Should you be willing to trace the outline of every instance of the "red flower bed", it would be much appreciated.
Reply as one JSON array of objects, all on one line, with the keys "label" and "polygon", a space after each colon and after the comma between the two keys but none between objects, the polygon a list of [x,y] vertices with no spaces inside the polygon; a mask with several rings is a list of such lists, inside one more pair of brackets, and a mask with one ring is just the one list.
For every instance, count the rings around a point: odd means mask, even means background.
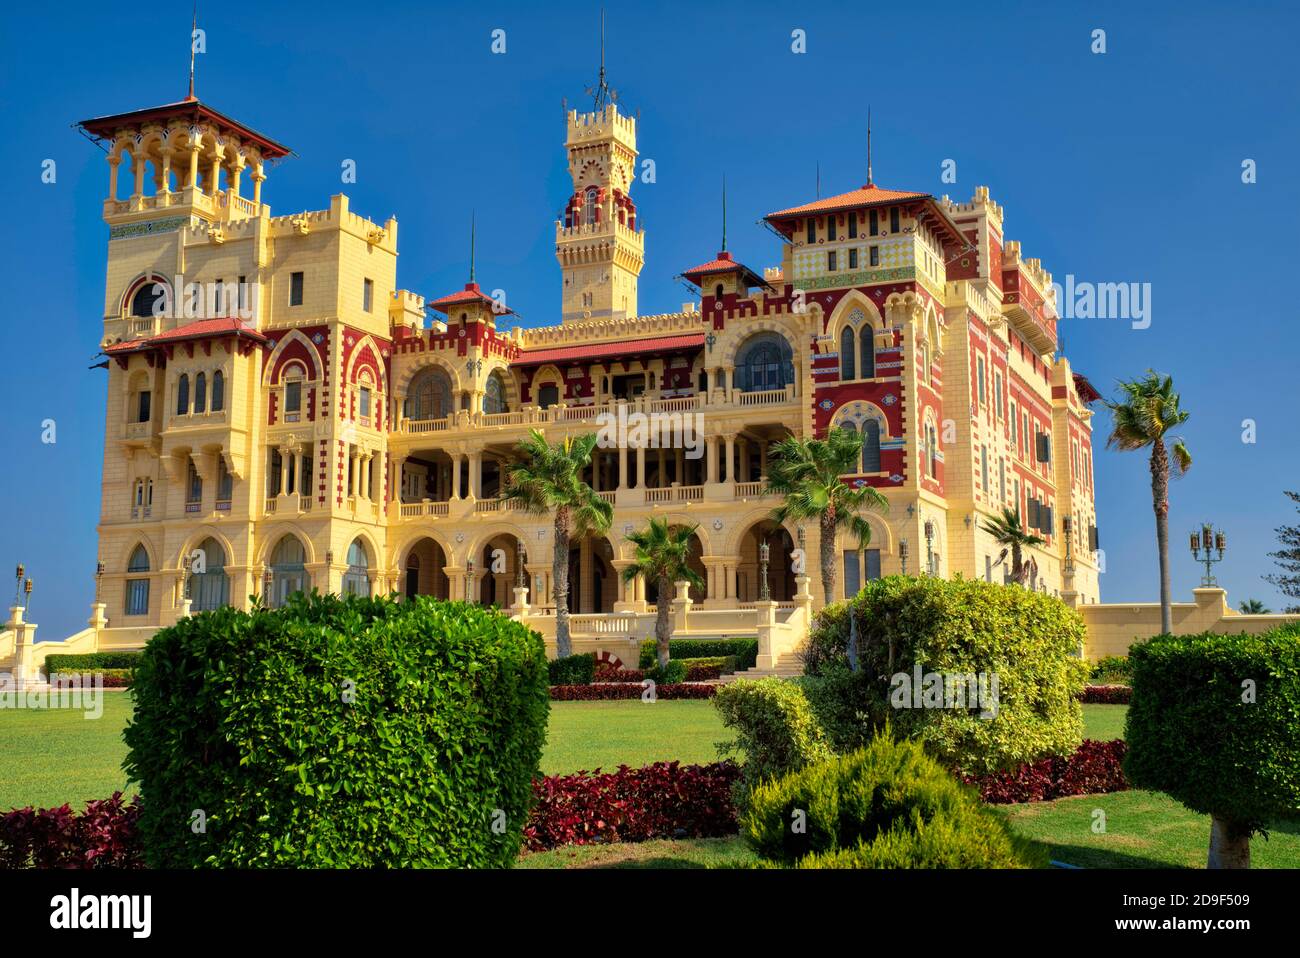
[{"label": "red flower bed", "polygon": [[115,792],[110,799],[87,802],[85,811],[78,814],[67,804],[51,809],[22,808],[0,814],[0,870],[30,867],[80,869],[103,868],[143,868],[137,841],[136,824],[140,809],[138,795],[129,804],[122,802],[122,792]]},{"label": "red flower bed", "polygon": [[1130,686],[1116,685],[1087,685],[1080,699],[1083,704],[1130,704],[1132,696],[1132,690]]},{"label": "red flower bed", "polygon": [[690,682],[701,682],[719,679],[722,673],[721,666],[707,665],[692,665],[687,668],[685,681]]},{"label": "red flower bed", "polygon": [[623,669],[608,663],[598,663],[594,673],[593,682],[600,683],[618,682],[639,683],[645,679],[645,671],[637,669]]},{"label": "red flower bed", "polygon": [[[558,701],[577,701],[639,699],[645,690],[639,682],[622,681],[585,685],[550,685],[550,699]],[[656,698],[663,700],[686,699],[707,699],[716,695],[717,685],[679,683],[675,684],[658,684],[655,688]]]},{"label": "red flower bed", "polygon": [[978,786],[982,801],[992,804],[1034,802],[1081,794],[1095,794],[1126,790],[1130,787],[1122,771],[1122,761],[1127,747],[1123,740],[1104,742],[1086,740],[1069,757],[1048,757],[1021,766],[1014,771],[975,777],[964,777],[962,781]]},{"label": "red flower bed", "polygon": [[636,770],[621,765],[617,772],[605,774],[580,772],[573,775],[547,777],[533,782],[536,803],[524,832],[527,849],[535,851],[571,844],[642,841],[655,838],[712,837],[736,834],[737,824],[730,790],[739,775],[739,767],[731,761],[705,765],[681,765],[677,762],[653,764]]}]

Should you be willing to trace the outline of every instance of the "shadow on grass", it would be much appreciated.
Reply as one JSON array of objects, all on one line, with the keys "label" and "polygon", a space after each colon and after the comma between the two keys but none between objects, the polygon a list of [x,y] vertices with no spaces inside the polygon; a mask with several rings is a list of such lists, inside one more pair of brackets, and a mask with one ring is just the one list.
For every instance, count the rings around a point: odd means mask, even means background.
[{"label": "shadow on grass", "polygon": [[1077,845],[1060,845],[1045,843],[1052,859],[1066,864],[1088,869],[1137,869],[1182,870],[1186,867],[1148,857],[1128,854],[1102,848]]}]

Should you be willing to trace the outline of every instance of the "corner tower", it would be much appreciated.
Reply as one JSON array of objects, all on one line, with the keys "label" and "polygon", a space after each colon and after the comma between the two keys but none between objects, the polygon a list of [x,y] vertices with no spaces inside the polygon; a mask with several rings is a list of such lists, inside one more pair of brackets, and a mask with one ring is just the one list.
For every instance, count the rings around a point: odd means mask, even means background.
[{"label": "corner tower", "polygon": [[644,260],[644,231],[637,228],[637,213],[629,191],[636,174],[636,120],[620,114],[614,102],[599,105],[591,114],[568,110],[566,146],[573,189],[562,219],[556,222],[556,254],[563,274],[562,318],[565,323],[590,319],[631,317],[637,315],[637,283]]}]

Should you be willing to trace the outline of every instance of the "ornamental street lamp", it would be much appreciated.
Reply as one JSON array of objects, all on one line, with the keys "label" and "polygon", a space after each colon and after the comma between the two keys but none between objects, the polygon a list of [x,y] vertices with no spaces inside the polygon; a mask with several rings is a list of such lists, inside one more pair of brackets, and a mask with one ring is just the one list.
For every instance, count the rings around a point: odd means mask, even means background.
[{"label": "ornamental street lamp", "polygon": [[[1206,571],[1201,581],[1201,586],[1216,586],[1217,582],[1212,573],[1212,565],[1222,561],[1226,547],[1226,536],[1222,530],[1214,530],[1210,523],[1205,523],[1199,533],[1195,532],[1190,533],[1189,542],[1194,560],[1205,564]],[[1217,559],[1211,555],[1215,550],[1218,554]]]},{"label": "ornamental street lamp", "polygon": [[934,551],[933,553],[932,544],[934,536],[934,525],[932,520],[926,519],[924,526],[924,532],[926,540],[927,564],[927,573],[931,575],[935,574]]},{"label": "ornamental street lamp", "polygon": [[473,586],[475,571],[475,561],[473,557],[467,558],[465,581],[465,601],[472,602]]},{"label": "ornamental street lamp", "polygon": [[33,590],[33,581],[29,576],[25,582],[25,596],[24,609],[29,611],[30,607],[30,597]]},{"label": "ornamental street lamp", "polygon": [[263,581],[263,602],[268,608],[271,607],[273,579],[273,573],[271,567],[267,566],[264,572]]},{"label": "ornamental street lamp", "polygon": [[767,542],[765,541],[760,544],[759,550],[760,570],[759,582],[760,586],[760,601],[769,601],[768,567],[770,555],[770,548]]},{"label": "ornamental street lamp", "polygon": [[22,591],[23,578],[25,573],[25,568],[23,564],[19,563],[16,569],[16,580],[14,606],[19,607]]},{"label": "ornamental street lamp", "polygon": [[526,556],[524,544],[522,539],[517,539],[516,564],[517,568],[516,581],[516,588],[525,588],[525,570]]},{"label": "ornamental street lamp", "polygon": [[95,598],[96,605],[101,602],[101,588],[102,578],[105,572],[105,563],[101,560],[97,562],[96,573]]}]

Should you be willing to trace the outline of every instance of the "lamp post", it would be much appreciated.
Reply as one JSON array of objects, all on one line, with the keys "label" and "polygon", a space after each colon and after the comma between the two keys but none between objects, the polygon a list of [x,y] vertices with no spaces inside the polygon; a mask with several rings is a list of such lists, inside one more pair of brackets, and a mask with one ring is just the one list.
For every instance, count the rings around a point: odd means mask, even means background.
[{"label": "lamp post", "polygon": [[29,612],[30,608],[30,597],[33,590],[33,581],[29,576],[25,582],[25,593],[24,610]]},{"label": "lamp post", "polygon": [[[1194,560],[1205,564],[1206,571],[1201,581],[1202,586],[1214,586],[1218,583],[1212,573],[1212,565],[1222,561],[1226,547],[1226,536],[1222,530],[1214,530],[1211,524],[1205,523],[1199,533],[1194,531],[1190,535],[1190,547]],[[1212,554],[1215,550],[1218,554],[1216,559]]]},{"label": "lamp post", "polygon": [[927,519],[924,524],[924,531],[926,542],[926,572],[930,575],[934,575],[934,556],[932,545],[934,534],[934,527],[932,519]]},{"label": "lamp post", "polygon": [[466,563],[465,586],[465,602],[472,602],[474,576],[475,574],[475,561],[473,557],[469,557]]},{"label": "lamp post", "polygon": [[263,580],[263,602],[268,608],[271,607],[272,599],[273,573],[271,567],[268,565],[264,571]]},{"label": "lamp post", "polygon": [[16,607],[20,605],[23,580],[25,572],[25,568],[23,564],[19,563],[16,568],[16,580],[14,606]]},{"label": "lamp post", "polygon": [[1065,556],[1064,571],[1066,575],[1073,575],[1074,569],[1072,554],[1072,532],[1073,528],[1072,517],[1069,515],[1064,515],[1062,522],[1066,552]]},{"label": "lamp post", "polygon": [[516,588],[525,588],[525,572],[526,554],[524,545],[522,539],[517,539],[516,562],[517,571],[516,578]]},{"label": "lamp post", "polygon": [[101,603],[101,590],[102,578],[105,572],[105,564],[101,559],[97,564],[96,570],[95,599],[96,604]]},{"label": "lamp post", "polygon": [[760,572],[759,571],[760,600],[765,602],[769,600],[768,567],[770,555],[770,548],[767,542],[763,541],[760,545],[759,550]]}]

